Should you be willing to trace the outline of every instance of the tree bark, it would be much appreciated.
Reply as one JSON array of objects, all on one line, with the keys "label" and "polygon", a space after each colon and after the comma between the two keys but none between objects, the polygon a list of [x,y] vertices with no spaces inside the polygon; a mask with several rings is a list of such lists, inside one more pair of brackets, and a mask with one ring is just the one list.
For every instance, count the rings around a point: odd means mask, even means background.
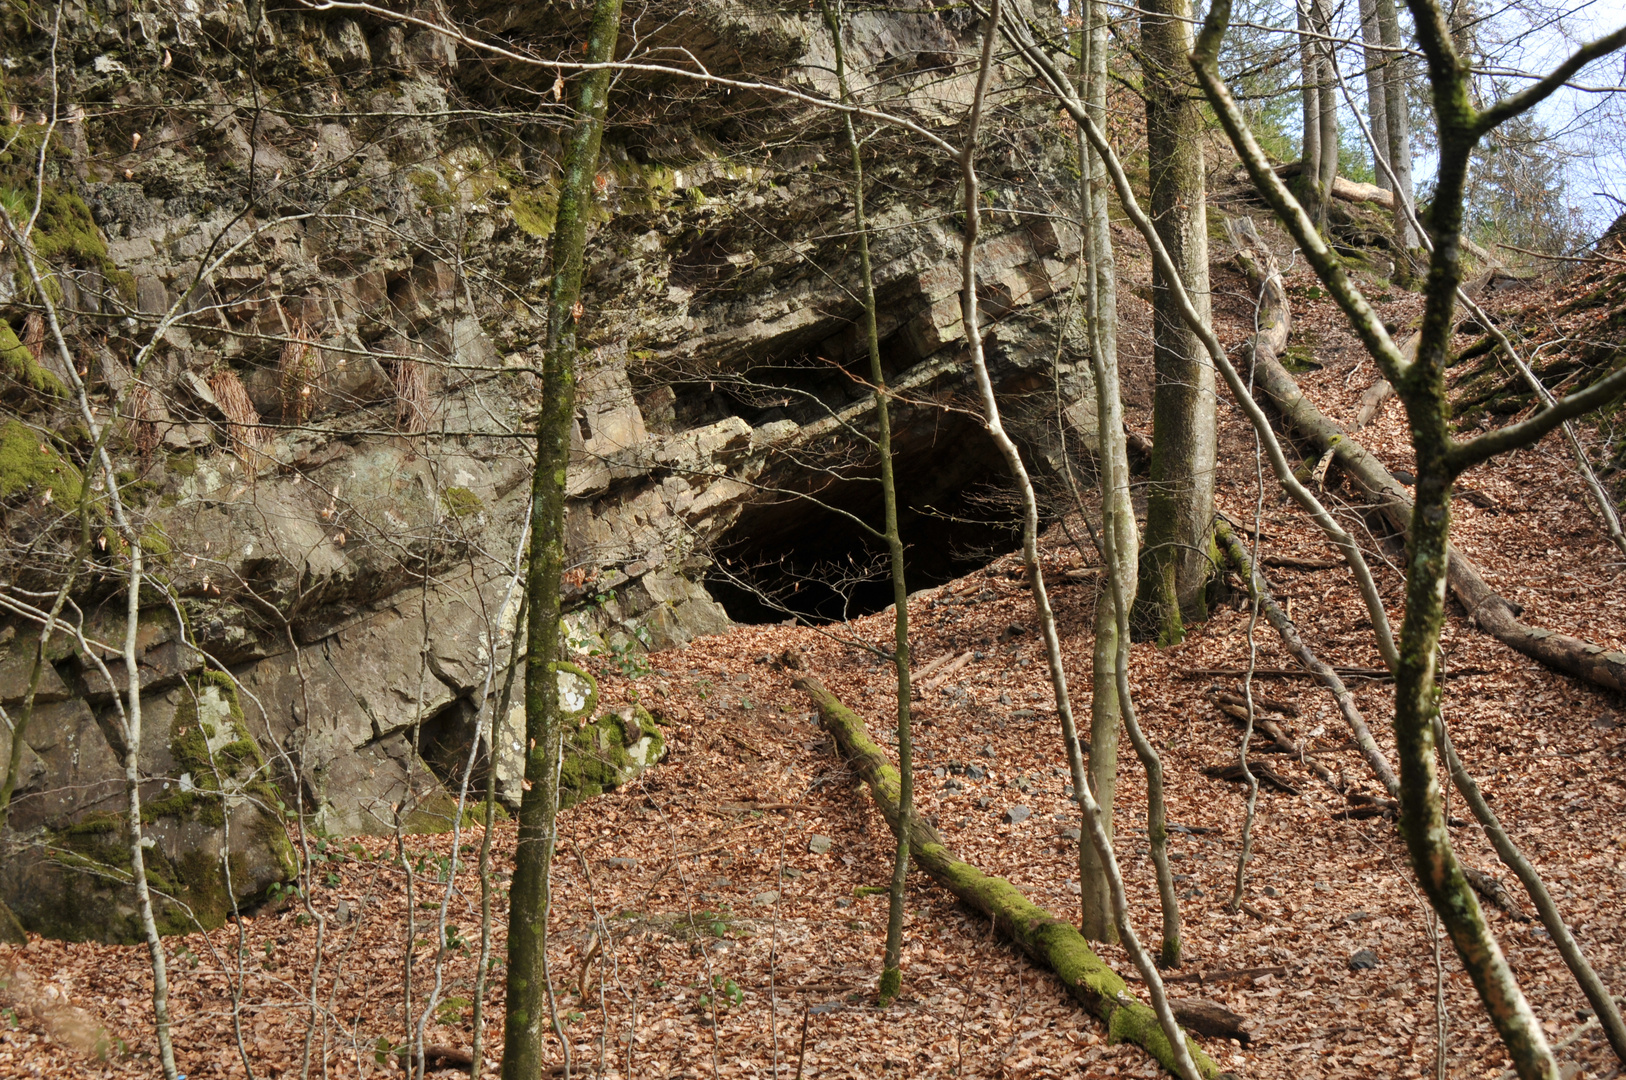
[{"label": "tree bark", "polygon": [[[1031,958],[1056,974],[1076,1000],[1102,1020],[1113,1040],[1133,1042],[1147,1050],[1166,1068],[1178,1072],[1171,1047],[1152,1009],[1131,999],[1125,981],[1100,960],[1075,927],[1034,904],[1006,879],[989,876],[951,852],[935,829],[916,815],[902,815],[898,801],[899,775],[868,736],[863,720],[813,678],[803,675],[792,682],[816,704],[823,725],[866,785],[894,835],[907,838],[919,866],[971,908],[986,916]],[[1201,1077],[1217,1079],[1221,1074],[1217,1065],[1187,1037],[1186,1048]]]},{"label": "tree bark", "polygon": [[1338,124],[1337,81],[1332,59],[1331,22],[1325,0],[1310,0],[1312,7],[1312,26],[1319,36],[1317,43],[1319,112],[1320,132],[1318,142],[1319,148],[1317,224],[1325,230],[1329,213],[1332,187],[1337,177],[1340,152]]},{"label": "tree bark", "polygon": [[[1386,101],[1387,71],[1377,10],[1377,0],[1360,0],[1360,14],[1363,40],[1366,46],[1364,53],[1368,119],[1377,153],[1387,154],[1389,145]],[[1373,166],[1377,187],[1386,191],[1390,190],[1391,184],[1387,173],[1378,162],[1374,161]]]},{"label": "tree bark", "polygon": [[[1398,16],[1394,0],[1374,0],[1380,39],[1385,48],[1384,56],[1385,134],[1390,168],[1394,174],[1397,199],[1394,226],[1395,244],[1401,253],[1417,249],[1420,241],[1409,220],[1397,207],[1413,204],[1412,155],[1409,121],[1410,111],[1405,75],[1405,60],[1394,51],[1402,47]],[[1398,259],[1397,272],[1405,268],[1403,259]]]},{"label": "tree bark", "polygon": [[[1122,594],[1131,605],[1135,594],[1139,536],[1129,492],[1129,470],[1119,390],[1115,261],[1108,214],[1110,186],[1104,163],[1079,131],[1086,252],[1088,343],[1094,361],[1103,524],[1114,531],[1116,556],[1107,572],[1117,567]],[[1121,711],[1116,675],[1120,629],[1111,589],[1102,588],[1096,600],[1093,652],[1089,783],[1100,808],[1103,830],[1112,839]],[[1115,942],[1117,934],[1112,912],[1109,881],[1092,844],[1079,844],[1081,926],[1086,939]],[[1085,31],[1084,103],[1098,123],[1105,123],[1107,14],[1102,0],[1090,0]]]},{"label": "tree bark", "polygon": [[1182,321],[1180,301],[1172,294],[1183,283],[1203,322],[1209,319],[1210,304],[1202,122],[1189,77],[1190,7],[1188,0],[1151,0],[1142,11],[1141,28],[1144,63],[1151,216],[1180,276],[1174,283],[1153,269],[1154,431],[1146,532],[1141,557],[1136,622],[1141,631],[1167,645],[1183,639],[1185,621],[1206,618],[1205,588],[1211,571],[1213,545],[1210,533],[1216,453],[1214,368],[1199,339]]},{"label": "tree bark", "polygon": [[1320,144],[1320,97],[1317,89],[1320,74],[1316,48],[1310,33],[1312,25],[1309,13],[1310,0],[1296,0],[1295,4],[1297,28],[1300,36],[1299,48],[1301,83],[1301,153],[1302,173],[1313,197],[1318,198],[1320,194],[1314,190],[1318,180],[1321,159]]},{"label": "tree bark", "polygon": [[[865,212],[862,153],[850,112],[842,114],[853,170],[852,184],[863,303],[863,322],[873,384],[884,520],[883,530],[888,550],[894,601],[894,662],[896,673],[896,726],[899,749],[899,802],[904,817],[913,815],[913,793],[909,629],[903,543],[899,529],[887,386],[879,346],[876,301]],[[901,957],[904,890],[911,851],[906,837],[900,837],[895,855],[889,894],[889,916],[878,1002],[883,1006],[890,1004],[901,990]],[[832,37],[840,99],[849,101],[842,28],[838,13],[824,0],[824,15]]]},{"label": "tree bark", "polygon": [[[611,72],[601,68],[581,75],[576,95],[577,118],[566,149],[554,234],[548,329],[543,368],[543,405],[537,421],[536,461],[532,480],[531,543],[526,589],[528,611],[525,681],[527,750],[509,921],[505,1032],[502,1072],[503,1080],[533,1080],[543,1069],[545,1011],[552,1005],[546,963],[550,871],[555,842],[559,753],[562,735],[556,665],[560,639],[560,584],[563,566],[565,492],[576,387],[577,333],[587,225],[591,208]],[[586,59],[597,64],[614,59],[622,0],[596,0]]]}]

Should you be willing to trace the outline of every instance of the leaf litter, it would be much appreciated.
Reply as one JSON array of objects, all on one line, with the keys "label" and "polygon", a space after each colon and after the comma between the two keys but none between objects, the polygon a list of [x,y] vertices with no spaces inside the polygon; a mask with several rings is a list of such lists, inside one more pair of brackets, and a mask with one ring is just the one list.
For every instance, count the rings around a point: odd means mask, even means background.
[{"label": "leaf litter", "polygon": [[[639,700],[666,725],[669,757],[631,784],[561,814],[549,958],[576,1075],[606,1077],[1152,1077],[1162,1070],[1135,1046],[1114,1045],[1060,987],[918,870],[908,880],[903,996],[887,1011],[874,1009],[893,841],[887,827],[776,660],[791,648],[893,748],[891,667],[851,641],[886,648],[892,623],[886,611],[829,630],[753,625],[648,658],[653,670],[634,679],[609,664],[599,670],[603,708]],[[1210,690],[1236,691],[1246,662],[1248,613],[1233,596],[1174,649],[1135,645],[1130,673],[1143,727],[1163,755],[1187,962],[1168,976],[1171,995],[1207,998],[1247,1017],[1250,1043],[1200,1039],[1221,1066],[1248,1078],[1422,1077],[1433,1072],[1435,968],[1424,915],[1393,821],[1342,819],[1345,800],[1288,754],[1266,759],[1303,793],[1261,792],[1245,912],[1227,912],[1243,813],[1242,788],[1203,772],[1235,761],[1237,726],[1214,706]],[[425,1042],[466,1052],[470,1044],[479,931],[478,825],[465,830],[445,941],[433,940],[452,836],[406,836],[416,911],[390,837],[329,841],[310,903],[328,918],[312,1029],[311,978],[318,929],[295,907],[248,916],[212,933],[166,939],[178,1064],[190,1078],[259,1076],[302,1075],[309,1038],[310,1076],[353,1077],[398,1074],[404,964],[411,947],[414,1009],[423,1009],[439,952],[445,981]],[[1018,563],[1009,556],[910,600],[917,665],[970,651],[973,658],[916,702],[917,804],[966,860],[1009,879],[1058,916],[1077,919],[1077,822],[1047,674]],[[1606,985],[1626,990],[1626,719],[1619,700],[1538,666],[1470,628],[1456,610],[1445,627],[1446,715],[1464,760],[1534,864]],[[1453,537],[1497,589],[1539,621],[1617,649],[1626,644],[1626,588],[1556,435],[1466,478],[1492,506],[1456,501]],[[47,1009],[0,988],[0,1075],[84,1077],[149,1076],[155,1067],[146,948],[31,939],[26,947],[0,946],[0,972],[23,973],[34,997],[94,1018],[106,1036],[103,1056],[52,1028]],[[1323,660],[1356,669],[1380,667],[1360,599],[1345,571],[1268,568],[1273,590]],[[1297,326],[1323,366],[1299,378],[1326,414],[1347,424],[1374,371],[1328,302],[1311,300],[1303,269],[1287,273]],[[1586,1003],[1540,926],[1489,906],[1486,916],[1553,1041],[1584,1028]],[[1381,796],[1328,697],[1306,678],[1260,677],[1255,689],[1300,711],[1281,726],[1353,789]],[[1095,578],[1065,573],[1090,561],[1055,530],[1042,545],[1078,709],[1087,707]],[[1499,1078],[1508,1063],[1459,964],[1444,955],[1449,1076]],[[1124,760],[1115,820],[1133,920],[1147,933],[1157,925],[1157,895],[1144,834],[1144,775]],[[494,828],[495,940],[485,1008],[485,1074],[494,1075],[501,1046],[503,950],[515,825]],[[1251,430],[1222,398],[1219,508],[1251,529],[1255,494]],[[1314,561],[1330,554],[1320,534],[1267,486],[1262,524],[1266,553]],[[1215,317],[1229,341],[1243,340],[1252,314],[1245,283],[1216,268]],[[1359,437],[1393,469],[1410,463],[1404,419],[1394,402]],[[1595,1025],[1561,1050],[1578,1077],[1611,1078],[1618,1071]],[[1352,679],[1352,690],[1392,761],[1391,691],[1381,679]],[[1451,828],[1459,857],[1523,895],[1473,823]],[[1399,551],[1362,530],[1392,617],[1400,617]],[[1296,666],[1263,621],[1255,632],[1260,669]],[[242,1053],[234,1036],[232,994],[240,956]],[[1331,476],[1329,494],[1350,526],[1361,520]],[[1131,427],[1150,429],[1146,402],[1129,393]],[[1400,293],[1379,311],[1400,323],[1414,298]],[[1133,971],[1121,948],[1100,946],[1120,973]]]}]

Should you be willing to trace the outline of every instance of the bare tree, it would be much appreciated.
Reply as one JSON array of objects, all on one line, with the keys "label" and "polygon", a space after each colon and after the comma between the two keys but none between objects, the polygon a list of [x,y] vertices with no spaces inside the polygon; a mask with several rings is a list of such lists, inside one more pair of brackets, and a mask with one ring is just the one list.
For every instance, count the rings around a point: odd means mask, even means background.
[{"label": "bare tree", "polygon": [[1406,406],[1417,463],[1415,504],[1408,541],[1406,608],[1396,666],[1396,725],[1405,837],[1420,884],[1446,929],[1521,1077],[1557,1077],[1557,1066],[1543,1032],[1487,924],[1455,854],[1446,827],[1434,747],[1441,689],[1437,673],[1448,560],[1451,487],[1464,470],[1540,438],[1567,419],[1612,400],[1626,389],[1625,370],[1541,409],[1531,418],[1462,442],[1451,435],[1444,378],[1462,269],[1460,261],[1466,179],[1473,149],[1488,132],[1542,102],[1587,64],[1626,45],[1626,27],[1582,47],[1544,78],[1479,110],[1468,100],[1470,69],[1457,48],[1446,13],[1434,0],[1408,0],[1427,67],[1441,150],[1437,184],[1427,223],[1436,245],[1430,261],[1422,327],[1415,359],[1407,360],[1315,227],[1315,223],[1274,174],[1218,70],[1217,56],[1230,18],[1230,0],[1218,0],[1209,11],[1192,60],[1202,87],[1257,188],[1275,210]]},{"label": "bare tree", "polygon": [[[525,586],[528,611],[525,675],[525,784],[510,901],[503,1080],[532,1080],[543,1068],[545,1007],[552,1008],[553,990],[547,968],[550,875],[556,839],[558,775],[563,737],[556,661],[560,645],[561,583],[565,553],[565,491],[574,416],[577,355],[576,323],[582,314],[581,293],[587,231],[612,72],[599,65],[580,76],[574,93],[578,117],[567,143],[552,245],[553,280],[550,288],[542,386],[544,403],[536,424],[537,448],[532,482],[529,567]],[[589,63],[603,65],[614,58],[620,23],[621,0],[597,0],[586,50]]]}]

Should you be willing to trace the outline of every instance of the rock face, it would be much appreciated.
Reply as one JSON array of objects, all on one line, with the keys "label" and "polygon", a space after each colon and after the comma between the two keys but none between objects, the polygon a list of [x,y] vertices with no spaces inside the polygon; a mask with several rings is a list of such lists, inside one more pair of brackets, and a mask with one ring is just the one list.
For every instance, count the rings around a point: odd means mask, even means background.
[{"label": "rock face", "polygon": [[[477,740],[476,777],[487,768],[486,728],[515,640],[530,467],[524,435],[538,410],[541,318],[560,144],[552,71],[491,60],[414,25],[206,4],[155,16],[103,0],[65,6],[57,126],[32,123],[52,101],[49,33],[15,6],[0,15],[0,118],[22,135],[0,159],[0,195],[27,207],[42,146],[46,180],[34,245],[50,268],[64,331],[102,422],[153,574],[137,647],[148,734],[140,763],[159,886],[208,921],[230,909],[222,859],[238,898],[253,896],[292,868],[280,816],[295,809],[336,835],[449,827],[457,781]],[[842,515],[879,516],[844,138],[832,116],[765,94],[736,93],[653,72],[626,72],[606,136],[581,333],[586,341],[569,489],[568,643],[579,653],[625,662],[752,618],[839,613],[865,601],[863,588],[780,595],[775,584],[872,555]],[[875,273],[912,572],[923,586],[1012,534],[998,513],[967,511],[1004,473],[993,444],[960,406],[975,403],[961,343],[955,162],[912,135],[865,129]],[[1071,138],[1014,84],[995,93],[977,284],[997,389],[1042,464],[1055,422],[1089,440],[1091,393],[1084,365],[1054,364],[1072,286]],[[95,658],[60,632],[52,641],[12,809],[0,895],[33,930],[128,940],[128,897],[116,878],[123,769],[113,693]],[[122,553],[103,535],[87,558],[72,510],[86,491],[100,519],[106,499],[62,385],[71,373],[31,328],[41,305],[9,246],[0,256],[0,344],[13,377],[0,451],[6,589],[54,590],[69,568],[88,643],[123,640]],[[846,33],[854,85],[875,87],[876,101],[953,140],[974,79],[975,28],[928,9],[855,12]],[[687,51],[714,71],[833,94],[831,45],[817,13],[741,0],[710,0],[667,13],[652,47]],[[569,47],[586,9],[468,3],[425,7],[428,17],[475,22],[551,56]],[[659,756],[659,729],[638,714],[592,721],[577,740],[601,760],[573,785],[582,798]],[[39,629],[19,615],[1,632],[0,695],[15,716]],[[517,801],[517,773],[496,754],[501,789]],[[85,892],[88,860],[108,874]],[[105,653],[117,689],[129,676]]]}]

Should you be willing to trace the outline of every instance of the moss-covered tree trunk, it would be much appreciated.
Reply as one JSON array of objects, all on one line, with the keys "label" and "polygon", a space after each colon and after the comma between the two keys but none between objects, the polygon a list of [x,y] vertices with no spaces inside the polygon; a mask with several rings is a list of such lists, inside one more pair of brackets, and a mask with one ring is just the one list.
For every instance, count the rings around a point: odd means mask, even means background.
[{"label": "moss-covered tree trunk", "polygon": [[[915,814],[903,815],[899,802],[899,775],[868,735],[863,721],[813,677],[800,676],[793,683],[815,703],[823,725],[865,783],[893,833],[909,842],[918,865],[966,904],[990,919],[994,927],[1007,934],[1026,954],[1058,975],[1072,996],[1102,1020],[1112,1040],[1135,1042],[1177,1076],[1182,1071],[1156,1013],[1129,994],[1126,982],[1101,960],[1071,924],[1034,904],[1006,879],[988,875],[950,852],[935,828]],[[1187,1036],[1185,1045],[1196,1074],[1206,1079],[1220,1076],[1218,1066]]]},{"label": "moss-covered tree trunk", "polygon": [[[1183,638],[1185,621],[1206,618],[1205,590],[1211,566],[1215,450],[1215,371],[1198,337],[1184,325],[1174,289],[1159,270],[1153,270],[1154,432],[1146,531],[1141,552],[1136,624],[1140,632],[1169,645]],[[1208,321],[1210,304],[1202,124],[1189,69],[1191,7],[1188,0],[1151,0],[1142,8],[1141,29],[1152,219],[1202,319]]]},{"label": "moss-covered tree trunk", "polygon": [[[565,490],[575,398],[578,322],[586,236],[611,75],[607,68],[579,74],[574,92],[576,119],[567,144],[554,232],[548,330],[543,369],[543,404],[537,421],[536,459],[532,485],[530,560],[526,584],[528,614],[525,677],[526,734],[525,781],[510,902],[503,1070],[503,1080],[534,1080],[543,1070],[544,1015],[551,1005],[546,970],[549,876],[555,841],[558,760],[562,735],[555,665],[560,641],[560,590],[564,551]],[[614,59],[621,9],[621,0],[596,0],[585,59],[603,64]]]},{"label": "moss-covered tree trunk", "polygon": [[[899,800],[904,816],[913,815],[913,793],[909,629],[903,543],[898,524],[896,483],[893,466],[888,392],[879,346],[876,303],[865,210],[864,175],[861,148],[851,113],[842,114],[852,167],[852,187],[863,306],[862,317],[873,385],[885,533],[894,601],[894,663],[896,674],[896,726],[899,749]],[[889,893],[889,914],[878,1000],[883,1007],[894,1001],[901,988],[901,960],[904,890],[909,864],[910,846],[906,837],[898,838]],[[833,42],[839,93],[843,103],[849,101],[841,18],[829,0],[823,0],[823,11]]]}]

